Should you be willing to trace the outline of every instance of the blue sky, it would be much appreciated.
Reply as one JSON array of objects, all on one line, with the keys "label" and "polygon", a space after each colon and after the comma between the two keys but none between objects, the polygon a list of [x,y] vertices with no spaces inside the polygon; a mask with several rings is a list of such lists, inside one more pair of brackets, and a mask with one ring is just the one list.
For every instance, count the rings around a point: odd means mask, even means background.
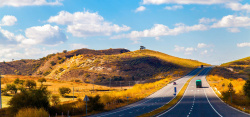
[{"label": "blue sky", "polygon": [[132,51],[138,50],[140,45],[142,45],[149,49],[158,51],[178,57],[192,59],[216,65],[249,56],[250,52],[250,5],[247,0],[153,0],[28,0],[0,0],[0,61],[7,61],[23,59],[37,59],[52,53],[60,52],[64,50],[70,50],[83,48],[96,49],[96,50],[114,48],[126,48]]}]

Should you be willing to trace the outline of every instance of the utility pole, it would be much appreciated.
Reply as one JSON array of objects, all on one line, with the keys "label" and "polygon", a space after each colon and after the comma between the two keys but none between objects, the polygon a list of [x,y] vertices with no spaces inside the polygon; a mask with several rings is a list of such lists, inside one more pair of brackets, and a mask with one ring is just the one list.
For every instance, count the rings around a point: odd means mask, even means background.
[{"label": "utility pole", "polygon": [[73,101],[74,99],[74,84],[73,86]]}]

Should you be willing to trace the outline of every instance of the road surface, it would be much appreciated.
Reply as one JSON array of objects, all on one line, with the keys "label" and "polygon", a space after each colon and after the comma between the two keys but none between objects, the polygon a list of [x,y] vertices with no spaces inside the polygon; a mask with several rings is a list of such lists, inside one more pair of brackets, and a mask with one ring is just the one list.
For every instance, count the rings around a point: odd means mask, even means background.
[{"label": "road surface", "polygon": [[111,111],[98,114],[90,116],[91,117],[131,117],[139,116],[140,115],[154,110],[162,106],[170,101],[174,96],[174,87],[177,87],[177,92],[179,92],[179,91],[187,81],[190,78],[197,74],[201,69],[202,68],[197,68],[185,76],[175,81],[177,84],[178,85],[169,84],[151,95],[144,99],[135,103],[125,106],[121,108],[117,109]]},{"label": "road surface", "polygon": [[[209,85],[206,80],[206,76],[211,69],[211,67],[208,67],[203,70],[199,75],[192,79],[187,88],[182,99],[176,105],[165,112],[159,115],[158,117],[249,117],[250,115],[239,111],[229,106],[221,101],[213,91],[211,87]],[[196,83],[195,83],[197,79],[201,79],[202,81],[202,88],[196,88]]]}]

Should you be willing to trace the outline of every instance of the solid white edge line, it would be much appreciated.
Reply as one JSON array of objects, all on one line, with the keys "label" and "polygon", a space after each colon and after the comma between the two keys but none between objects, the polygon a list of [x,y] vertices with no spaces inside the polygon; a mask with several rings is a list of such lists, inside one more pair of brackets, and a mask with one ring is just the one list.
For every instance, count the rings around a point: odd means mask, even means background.
[{"label": "solid white edge line", "polygon": [[[151,98],[144,102],[136,105],[132,107],[126,108],[122,110],[115,112],[109,113],[102,115],[97,116],[99,117],[105,116],[113,114],[126,110],[136,107],[149,101],[155,98],[157,97],[155,97],[153,98]],[[186,75],[182,77],[178,79],[178,80],[184,77],[186,77]],[[152,95],[157,92],[157,91],[152,94],[148,96],[148,97]],[[160,90],[167,86],[167,85],[162,88]],[[196,71],[194,70],[192,71],[190,72],[192,72]],[[157,96],[161,94],[161,93],[157,95],[155,96]],[[144,99],[146,99],[145,97]],[[94,114],[93,116],[95,116]],[[187,75],[188,75],[188,74],[187,73]],[[183,84],[183,86],[184,86],[184,85]],[[159,91],[159,90],[158,89],[158,91]],[[173,97],[173,99],[174,99],[174,98]]]},{"label": "solid white edge line", "polygon": [[213,92],[217,97],[217,99],[218,97],[220,101],[225,104],[229,107],[235,110],[247,115],[250,116],[250,114],[243,111],[237,109],[231,106],[226,103],[220,98],[218,96],[214,91],[213,89],[208,82],[206,76],[205,78],[209,86],[209,88],[210,86]]},{"label": "solid white edge line", "polygon": [[[178,104],[176,104],[168,110],[161,114],[155,117],[159,117],[165,114],[175,108],[182,100],[187,91],[188,88],[191,82],[192,81],[190,81],[187,88],[184,93],[182,97],[177,103]],[[184,83],[183,87],[185,85]],[[174,99],[173,97],[172,101]],[[201,70],[201,72],[202,72],[202,71]]]}]

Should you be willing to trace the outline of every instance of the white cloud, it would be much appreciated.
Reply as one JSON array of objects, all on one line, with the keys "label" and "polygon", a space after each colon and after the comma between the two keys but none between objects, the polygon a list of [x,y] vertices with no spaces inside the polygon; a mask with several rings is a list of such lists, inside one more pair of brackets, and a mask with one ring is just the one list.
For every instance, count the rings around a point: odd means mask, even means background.
[{"label": "white cloud", "polygon": [[71,49],[75,50],[76,49],[80,49],[89,47],[87,46],[89,45],[80,44],[70,44]]},{"label": "white cloud", "polygon": [[63,0],[1,0],[0,3],[0,7],[7,6],[17,7],[26,6],[34,6],[49,5],[62,5],[61,1]]},{"label": "white cloud", "polygon": [[176,45],[175,44],[175,48],[174,51],[177,52],[184,52],[185,55],[191,55],[195,50],[196,52],[196,49],[192,47],[187,47],[187,48]]},{"label": "white cloud", "polygon": [[250,47],[250,43],[245,42],[243,43],[239,43],[238,42],[237,47]]},{"label": "white cloud", "polygon": [[141,3],[145,4],[154,4],[158,5],[163,4],[201,4],[208,5],[215,4],[219,4],[231,2],[236,2],[241,0],[143,0],[144,1]]},{"label": "white cloud", "polygon": [[97,13],[83,12],[76,12],[72,14],[68,12],[64,11],[61,11],[57,16],[53,16],[49,18],[48,22],[53,23],[55,23],[63,25],[67,25],[67,32],[71,33],[74,36],[78,37],[97,36],[104,36],[102,35],[108,36],[112,34],[112,33],[116,33],[130,30],[130,27],[124,25],[120,26],[116,25],[118,24],[113,24],[104,20],[104,18]]},{"label": "white cloud", "polygon": [[139,12],[147,10],[146,9],[146,7],[142,6],[138,7],[135,11],[135,12]]},{"label": "white cloud", "polygon": [[201,18],[199,21],[199,23],[204,24],[209,24],[209,23],[217,21],[217,20],[213,18],[214,19],[205,18]]},{"label": "white cloud", "polygon": [[174,10],[183,9],[183,6],[181,5],[176,5],[172,6],[167,6],[163,9],[171,10]]},{"label": "white cloud", "polygon": [[231,9],[235,11],[245,11],[250,12],[250,5],[247,3],[243,5],[239,3],[235,2],[230,2],[232,3],[228,3],[227,2],[226,7]]},{"label": "white cloud", "polygon": [[203,55],[204,55],[208,53],[208,52],[209,51],[205,50],[200,53]]},{"label": "white cloud", "polygon": [[2,19],[0,25],[1,26],[10,26],[14,25],[17,21],[17,18],[14,16],[9,15],[5,15]]},{"label": "white cloud", "polygon": [[210,27],[215,28],[223,28],[227,27],[225,28],[230,27],[249,27],[250,25],[250,18],[245,16],[241,16],[227,15],[229,16],[224,16],[221,20],[215,23]]},{"label": "white cloud", "polygon": [[22,44],[32,45],[35,44],[41,44],[52,45],[59,44],[65,41],[66,41],[66,35],[60,30],[58,26],[52,26],[48,24],[47,24],[43,26],[40,26],[33,27],[26,29],[25,34],[28,39],[22,40]]},{"label": "white cloud", "polygon": [[176,52],[180,52],[185,50],[185,47],[181,47],[177,45],[175,45],[175,47],[174,51]]},{"label": "white cloud", "polygon": [[172,29],[169,29],[169,27],[162,24],[155,24],[151,29],[147,29],[142,31],[132,31],[132,32],[128,34],[124,34],[111,37],[111,39],[128,38],[134,39],[142,37],[156,37],[172,35],[176,35],[187,32],[194,31],[200,31],[207,30],[208,28],[208,27],[202,24],[195,25],[191,26],[187,26],[181,23],[175,25],[176,27]]},{"label": "white cloud", "polygon": [[198,43],[197,48],[201,48],[208,47],[208,45],[204,43]]},{"label": "white cloud", "polygon": [[237,28],[230,28],[226,29],[230,32],[235,33],[237,33],[241,31]]}]

